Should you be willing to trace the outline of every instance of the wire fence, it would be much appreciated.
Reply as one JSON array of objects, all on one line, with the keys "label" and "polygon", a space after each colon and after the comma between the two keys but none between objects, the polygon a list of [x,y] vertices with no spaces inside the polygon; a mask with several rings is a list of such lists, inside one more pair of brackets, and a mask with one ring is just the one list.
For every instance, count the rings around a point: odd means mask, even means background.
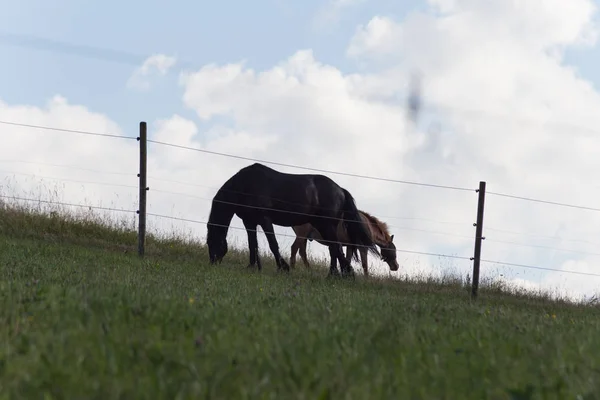
[{"label": "wire fence", "polygon": [[[73,134],[136,141],[140,143],[140,149],[148,143],[158,147],[167,147],[245,161],[255,162],[331,175],[336,175],[394,184],[417,186],[475,194],[480,190],[474,187],[457,186],[411,181],[337,171],[266,160],[221,152],[150,139],[144,140],[145,136],[130,136],[51,127],[7,121],[0,121],[0,125]],[[473,295],[476,297],[479,272],[479,263],[507,266],[585,276],[600,277],[597,273],[545,267],[498,260],[492,260],[476,255],[457,255],[423,251],[407,248],[396,248],[397,253],[413,254],[447,258],[468,261],[473,261]],[[141,220],[149,216],[166,220],[187,222],[192,224],[207,225],[207,221],[174,216],[150,211],[140,214],[140,209],[145,209],[145,199],[137,198],[140,202],[138,210],[95,206],[65,202],[51,201],[21,196],[12,196],[1,194],[0,198],[10,200],[45,203],[115,212],[137,214],[140,222],[140,231],[138,237],[140,244],[140,255],[143,255],[143,244],[145,240],[145,229],[141,229]],[[467,235],[454,232],[423,229],[393,224],[388,224],[389,229],[411,231],[473,240],[476,246],[483,241],[513,246],[543,249],[595,256],[600,256],[600,253],[504,240],[493,238],[486,238],[484,234]],[[207,189],[217,191],[219,187],[145,175],[137,172],[110,171],[59,164],[24,160],[11,160],[0,160],[0,164],[5,163],[17,163],[62,168],[118,176],[137,177],[142,182],[147,180]],[[79,183],[87,185],[113,186],[139,190],[181,197],[188,197],[212,203],[213,198],[174,191],[141,187],[139,185],[74,179],[12,171],[1,169],[0,173],[34,177],[64,182]],[[600,208],[521,196],[486,190],[484,195],[533,203],[543,203],[551,206],[599,212]],[[556,236],[530,234],[492,227],[482,227],[480,232],[486,231],[566,241],[574,243],[600,244],[586,239],[566,239]],[[467,222],[441,221],[426,218],[395,216],[375,216],[381,219],[427,221],[441,224],[466,226]],[[481,223],[483,223],[483,213],[484,205],[480,194],[478,207],[481,211]],[[278,209],[236,204],[234,205],[283,212]],[[296,235],[277,233],[277,237],[306,238]],[[244,231],[246,228],[230,226],[235,230]],[[303,213],[295,214],[308,215]]]}]

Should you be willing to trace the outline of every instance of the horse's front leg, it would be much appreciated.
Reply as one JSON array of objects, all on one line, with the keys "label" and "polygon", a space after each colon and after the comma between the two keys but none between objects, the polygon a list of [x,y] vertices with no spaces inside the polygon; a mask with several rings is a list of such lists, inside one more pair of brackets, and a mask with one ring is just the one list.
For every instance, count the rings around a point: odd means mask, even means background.
[{"label": "horse's front leg", "polygon": [[337,253],[335,248],[336,244],[331,244],[327,247],[329,248],[330,258],[330,271],[328,277],[336,277],[340,276],[340,273],[337,268]]},{"label": "horse's front leg", "polygon": [[289,264],[284,260],[279,251],[278,243],[275,236],[273,224],[269,221],[261,223],[261,224],[266,236],[271,250],[274,256],[278,269],[279,270],[283,269],[284,271],[289,272],[290,268]]},{"label": "horse's front leg", "polygon": [[257,225],[254,225],[249,222],[244,221],[244,225],[246,229],[248,238],[249,254],[249,263],[247,267],[250,268],[254,267],[255,264],[257,264],[258,270],[262,270],[262,266],[260,260],[258,252],[257,229]]},{"label": "horse's front leg", "polygon": [[368,265],[367,256],[368,252],[366,248],[365,247],[361,247],[359,250],[360,255],[361,259],[362,266],[364,271],[364,275],[367,277],[369,276],[368,269]]}]

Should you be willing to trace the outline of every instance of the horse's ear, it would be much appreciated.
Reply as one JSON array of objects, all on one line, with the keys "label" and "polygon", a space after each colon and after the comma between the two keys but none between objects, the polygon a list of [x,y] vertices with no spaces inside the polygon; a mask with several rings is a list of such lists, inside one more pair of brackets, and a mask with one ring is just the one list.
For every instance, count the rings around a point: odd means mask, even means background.
[{"label": "horse's ear", "polygon": [[391,236],[391,240],[389,240],[393,242],[394,236],[394,235],[393,233]]}]

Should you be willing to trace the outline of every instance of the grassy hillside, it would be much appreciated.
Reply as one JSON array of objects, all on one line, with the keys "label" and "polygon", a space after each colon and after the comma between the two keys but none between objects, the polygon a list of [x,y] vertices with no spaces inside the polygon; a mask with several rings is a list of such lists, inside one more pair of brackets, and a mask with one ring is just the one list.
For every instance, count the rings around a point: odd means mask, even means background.
[{"label": "grassy hillside", "polygon": [[357,277],[356,281],[326,280],[327,268],[306,272],[302,266],[288,275],[276,273],[273,262],[266,262],[262,273],[246,271],[246,256],[238,252],[227,254],[227,265],[209,266],[205,248],[184,238],[148,239],[147,259],[141,260],[136,255],[136,237],[130,222],[118,223],[99,220],[87,214],[43,213],[2,203],[0,216],[0,398],[64,398],[109,399],[160,398],[395,399],[594,399],[600,395],[600,322],[598,308],[550,300],[543,296],[511,295],[483,284],[481,298],[472,304],[461,280],[389,281]]}]

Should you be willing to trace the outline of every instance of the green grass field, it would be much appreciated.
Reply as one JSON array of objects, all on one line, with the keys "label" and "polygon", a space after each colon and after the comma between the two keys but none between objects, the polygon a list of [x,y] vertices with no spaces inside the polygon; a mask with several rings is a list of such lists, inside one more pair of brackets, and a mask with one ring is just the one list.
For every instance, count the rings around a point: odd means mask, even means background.
[{"label": "green grass field", "polygon": [[1,204],[0,209],[0,399],[133,399],[137,398],[292,399],[600,399],[600,323],[598,307],[551,300],[546,296],[509,294],[483,283],[479,300],[473,303],[462,279],[395,281],[380,279],[326,280],[327,267],[307,272],[301,264],[289,275],[276,273],[274,263],[265,261],[262,274],[245,270],[246,255],[230,251],[223,266],[210,266],[205,248],[189,240],[148,238],[147,258],[140,260],[136,253],[136,236],[128,222],[121,225],[87,217],[60,213],[44,216],[35,209]]}]

